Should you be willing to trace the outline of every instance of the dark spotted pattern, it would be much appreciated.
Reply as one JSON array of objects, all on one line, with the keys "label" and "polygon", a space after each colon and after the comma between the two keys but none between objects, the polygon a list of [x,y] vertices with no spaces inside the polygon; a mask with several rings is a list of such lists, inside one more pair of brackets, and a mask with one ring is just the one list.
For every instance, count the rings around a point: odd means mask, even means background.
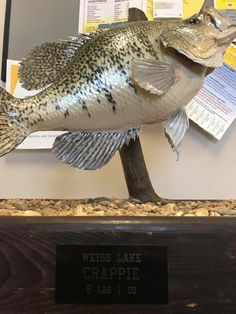
[{"label": "dark spotted pattern", "polygon": [[69,116],[70,114],[68,109],[67,109],[64,114],[64,116],[65,118]]},{"label": "dark spotted pattern", "polygon": [[[104,105],[110,106],[112,112],[116,114],[118,105],[115,97],[117,89],[121,86],[126,89],[130,89],[135,95],[136,91],[131,76],[131,68],[133,60],[146,58],[153,59],[160,59],[159,39],[160,31],[167,27],[171,27],[171,22],[167,20],[164,22],[138,22],[125,25],[96,35],[86,42],[77,52],[73,57],[72,61],[67,65],[52,85],[42,92],[35,96],[25,100],[26,106],[25,112],[22,116],[22,120],[27,116],[31,115],[29,122],[32,130],[40,129],[44,127],[43,122],[48,126],[53,114],[60,120],[59,124],[63,126],[63,120],[76,112],[80,112],[90,118],[97,118],[93,115],[95,111],[94,107],[96,102],[99,111],[99,106]],[[116,79],[112,80],[115,75]]]},{"label": "dark spotted pattern", "polygon": [[36,47],[23,59],[20,65],[19,75],[20,81],[24,87],[28,90],[40,89],[45,87],[53,82],[56,78],[60,72],[71,60],[77,51],[86,41],[91,38],[87,35],[80,34],[77,38],[70,38],[66,40],[58,42],[46,43]]}]

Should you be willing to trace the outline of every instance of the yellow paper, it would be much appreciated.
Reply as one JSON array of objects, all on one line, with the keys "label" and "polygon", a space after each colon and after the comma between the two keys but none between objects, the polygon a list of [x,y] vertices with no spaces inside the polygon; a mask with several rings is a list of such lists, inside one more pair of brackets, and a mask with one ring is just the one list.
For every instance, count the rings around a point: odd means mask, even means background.
[{"label": "yellow paper", "polygon": [[236,9],[236,0],[226,1],[228,0],[216,0],[214,1],[215,7],[216,9],[221,10],[234,9],[232,10]]},{"label": "yellow paper", "polygon": [[18,64],[13,64],[15,65],[11,65],[11,75],[10,90],[10,94],[13,95],[14,95],[14,94],[16,87],[17,84],[19,80],[18,74],[19,66]]},{"label": "yellow paper", "polygon": [[233,68],[236,69],[236,47],[235,45],[231,45],[227,50],[224,57],[224,62]]},{"label": "yellow paper", "polygon": [[153,19],[153,0],[148,0],[147,3],[147,17],[149,21],[152,21]]},{"label": "yellow paper", "polygon": [[185,19],[190,17],[195,14],[199,12],[202,7],[204,0],[183,0],[183,18]]}]

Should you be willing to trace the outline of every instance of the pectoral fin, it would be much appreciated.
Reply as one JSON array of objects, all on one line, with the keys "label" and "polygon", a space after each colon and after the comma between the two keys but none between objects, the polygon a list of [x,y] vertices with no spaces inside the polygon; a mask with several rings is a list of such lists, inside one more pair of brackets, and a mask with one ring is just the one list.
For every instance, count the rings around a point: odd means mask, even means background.
[{"label": "pectoral fin", "polygon": [[177,79],[176,73],[174,67],[164,62],[157,60],[151,60],[148,59],[144,60],[135,60],[133,63],[133,78],[136,83],[141,87],[153,94],[160,95],[167,91],[176,83]]},{"label": "pectoral fin", "polygon": [[184,108],[182,108],[178,111],[171,117],[166,121],[164,123],[165,133],[173,149],[177,154],[177,159],[178,159],[180,151],[180,147],[182,139],[184,138],[185,134],[189,127],[189,121],[188,117]]},{"label": "pectoral fin", "polygon": [[23,83],[23,87],[28,90],[41,89],[52,83],[67,64],[71,61],[75,54],[83,44],[92,37],[88,35],[81,34],[77,37],[71,37],[67,40],[42,44],[42,45],[36,47],[21,61],[20,65],[19,74],[20,82]]},{"label": "pectoral fin", "polygon": [[126,130],[122,130],[110,132],[70,132],[63,134],[55,139],[53,147],[53,151],[59,159],[65,163],[69,164],[74,167],[81,168],[79,169],[94,170],[100,168],[103,166],[112,158],[116,151],[121,149],[125,143],[128,145],[130,140],[135,138],[138,134],[141,128],[139,127]]}]

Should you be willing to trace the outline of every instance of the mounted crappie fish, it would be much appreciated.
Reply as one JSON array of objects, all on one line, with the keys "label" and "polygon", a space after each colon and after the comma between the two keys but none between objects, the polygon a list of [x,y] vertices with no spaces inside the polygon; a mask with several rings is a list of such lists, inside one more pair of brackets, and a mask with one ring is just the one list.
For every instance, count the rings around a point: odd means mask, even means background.
[{"label": "mounted crappie fish", "polygon": [[91,36],[82,35],[77,38],[62,42],[44,44],[35,48],[21,64],[20,78],[27,90],[47,87],[36,95],[22,100],[14,98],[2,89],[0,93],[0,156],[4,155],[16,147],[31,133],[37,131],[64,130],[69,132],[57,137],[53,146],[53,150],[59,159],[73,166],[84,169],[98,169],[109,161],[114,154],[138,134],[142,125],[164,121],[164,127],[173,147],[176,151],[189,125],[184,108],[200,89],[208,69],[222,66],[224,52],[236,35],[236,26],[232,25],[213,8],[208,8],[188,20],[168,20],[134,22]]}]

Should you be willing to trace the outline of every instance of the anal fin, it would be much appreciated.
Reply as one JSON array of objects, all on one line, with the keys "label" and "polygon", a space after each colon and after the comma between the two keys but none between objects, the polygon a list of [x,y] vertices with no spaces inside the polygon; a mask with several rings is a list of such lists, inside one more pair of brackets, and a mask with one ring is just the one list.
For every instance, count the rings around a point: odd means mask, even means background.
[{"label": "anal fin", "polygon": [[140,127],[136,127],[131,129],[125,130],[97,132],[69,132],[61,135],[57,137],[54,143],[53,147],[53,151],[60,160],[74,167],[87,170],[93,170],[98,169],[105,165],[112,158],[115,153],[119,150],[126,144],[128,145],[130,140],[135,138],[140,131]]}]

